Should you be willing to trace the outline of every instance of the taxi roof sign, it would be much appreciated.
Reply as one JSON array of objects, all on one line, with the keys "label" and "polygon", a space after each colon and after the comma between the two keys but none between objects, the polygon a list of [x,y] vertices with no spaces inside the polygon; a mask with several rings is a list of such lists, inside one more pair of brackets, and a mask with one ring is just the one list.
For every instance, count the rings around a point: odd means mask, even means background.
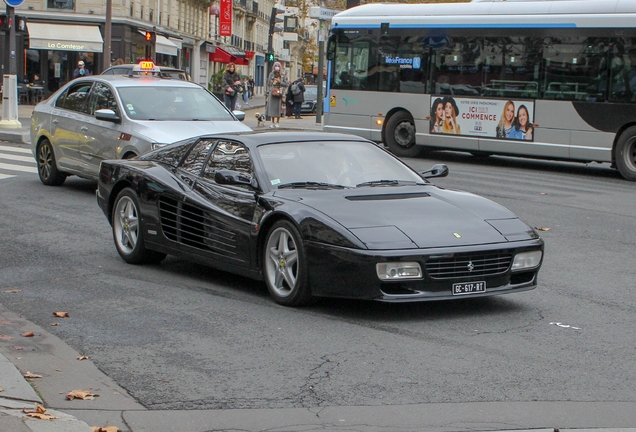
[{"label": "taxi roof sign", "polygon": [[160,72],[159,68],[155,66],[154,62],[147,60],[143,60],[145,61],[141,61],[136,65],[133,68],[134,71],[143,72]]}]

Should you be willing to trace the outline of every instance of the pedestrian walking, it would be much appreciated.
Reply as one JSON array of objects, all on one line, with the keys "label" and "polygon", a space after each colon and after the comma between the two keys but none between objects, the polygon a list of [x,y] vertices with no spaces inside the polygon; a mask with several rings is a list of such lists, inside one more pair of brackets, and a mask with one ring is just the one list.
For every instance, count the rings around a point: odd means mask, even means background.
[{"label": "pedestrian walking", "polygon": [[238,92],[235,86],[241,85],[240,76],[235,71],[235,63],[229,63],[222,78],[223,83],[224,95],[224,102],[227,108],[234,112],[236,106],[236,102],[238,98]]}]

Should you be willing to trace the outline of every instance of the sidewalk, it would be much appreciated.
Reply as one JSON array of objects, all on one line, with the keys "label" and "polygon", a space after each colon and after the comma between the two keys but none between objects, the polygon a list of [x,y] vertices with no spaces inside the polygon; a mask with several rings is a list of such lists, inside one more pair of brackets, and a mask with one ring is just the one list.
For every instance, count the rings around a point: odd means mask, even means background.
[{"label": "sidewalk", "polygon": [[[34,106],[32,105],[18,105],[18,118],[21,124],[21,128],[0,128],[0,141],[6,141],[18,143],[30,143],[30,119]],[[265,105],[265,95],[256,95],[247,102],[239,101],[240,108],[236,108],[246,113],[244,123],[255,131],[268,129],[272,122],[266,122],[264,127],[258,126],[258,121],[255,116],[256,113],[263,113]],[[296,130],[300,129],[305,130],[322,130],[322,125],[315,122],[317,116],[305,114],[302,119],[298,119],[282,117],[279,130],[291,129]]]}]

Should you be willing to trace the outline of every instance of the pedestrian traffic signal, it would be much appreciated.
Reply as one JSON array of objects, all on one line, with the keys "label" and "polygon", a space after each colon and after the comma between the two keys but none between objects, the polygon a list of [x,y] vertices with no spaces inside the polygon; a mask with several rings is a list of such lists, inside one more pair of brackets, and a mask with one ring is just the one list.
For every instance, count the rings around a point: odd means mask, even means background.
[{"label": "pedestrian traffic signal", "polygon": [[273,53],[268,53],[270,52],[266,53],[266,58],[267,62],[273,62],[275,61],[275,57]]},{"label": "pedestrian traffic signal", "polygon": [[2,14],[1,16],[0,14],[0,29],[8,29],[12,26],[10,26],[8,17],[6,15]]},{"label": "pedestrian traffic signal", "polygon": [[148,42],[154,42],[156,38],[156,34],[155,32],[147,31],[145,33],[145,40]]}]

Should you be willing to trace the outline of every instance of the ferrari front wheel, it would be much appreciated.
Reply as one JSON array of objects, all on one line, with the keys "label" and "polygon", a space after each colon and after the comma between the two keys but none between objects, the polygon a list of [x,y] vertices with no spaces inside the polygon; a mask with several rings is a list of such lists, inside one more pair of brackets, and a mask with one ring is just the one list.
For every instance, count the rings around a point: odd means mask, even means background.
[{"label": "ferrari front wheel", "polygon": [[301,306],[311,303],[312,297],[308,281],[307,272],[306,257],[300,234],[295,226],[290,221],[282,220],[275,223],[270,230],[266,238],[263,257],[265,282],[271,295],[277,303],[287,306]]},{"label": "ferrari front wheel", "polygon": [[113,208],[112,219],[112,228],[114,240],[117,250],[122,259],[127,262],[132,264],[136,264],[158,262],[165,258],[166,254],[150,250],[145,247],[142,222],[139,209],[139,205],[137,197],[134,191],[130,188],[126,188],[121,191],[117,197]]}]

